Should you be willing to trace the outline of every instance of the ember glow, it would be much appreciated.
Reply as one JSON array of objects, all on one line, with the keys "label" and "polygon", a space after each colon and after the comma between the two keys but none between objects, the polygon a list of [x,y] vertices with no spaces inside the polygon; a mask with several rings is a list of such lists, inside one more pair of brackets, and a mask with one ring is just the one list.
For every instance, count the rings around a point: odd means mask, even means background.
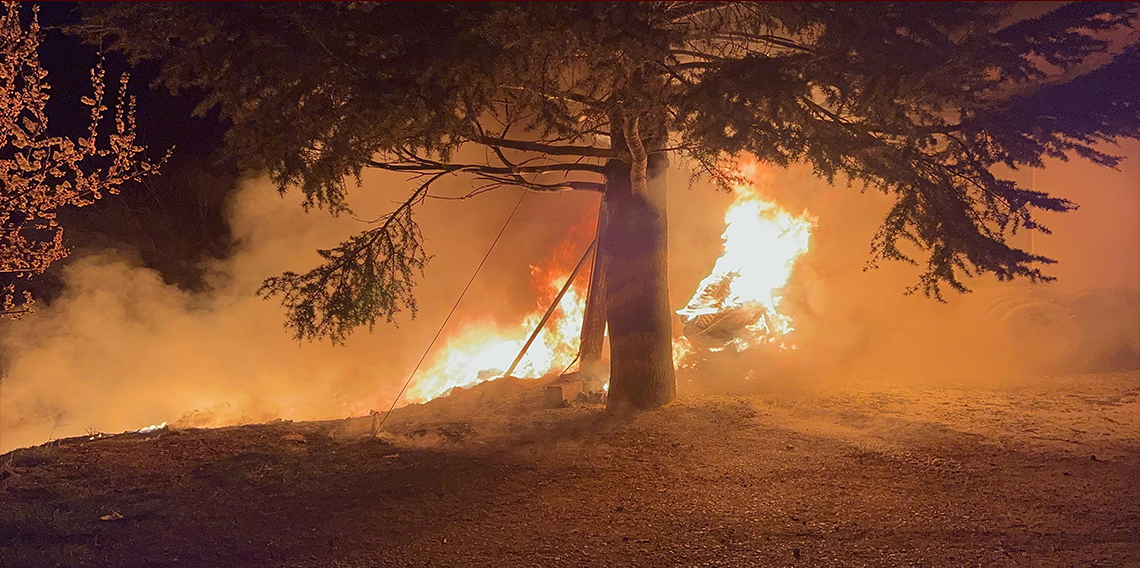
[{"label": "ember glow", "polygon": [[[498,325],[493,322],[470,322],[451,337],[433,357],[429,368],[420,374],[406,396],[407,402],[424,402],[445,394],[455,387],[467,387],[502,375],[517,355],[568,278],[573,264],[570,242],[566,242],[547,264],[531,267],[532,286],[539,292],[535,310],[515,325]],[[589,272],[584,269],[560,301],[558,306],[512,375],[521,378],[538,378],[551,373],[560,373],[573,363],[579,347]]]},{"label": "ember glow", "polygon": [[686,322],[685,335],[674,342],[674,363],[680,368],[694,363],[694,342],[715,352],[727,349],[742,351],[759,344],[776,342],[783,347],[791,346],[779,341],[794,329],[790,316],[781,312],[782,291],[789,281],[796,259],[808,251],[814,220],[806,211],[797,217],[769,199],[772,175],[755,163],[743,163],[738,166],[740,182],[733,186],[734,201],[725,212],[724,248],[712,271],[700,284],[686,306],[677,312]]}]

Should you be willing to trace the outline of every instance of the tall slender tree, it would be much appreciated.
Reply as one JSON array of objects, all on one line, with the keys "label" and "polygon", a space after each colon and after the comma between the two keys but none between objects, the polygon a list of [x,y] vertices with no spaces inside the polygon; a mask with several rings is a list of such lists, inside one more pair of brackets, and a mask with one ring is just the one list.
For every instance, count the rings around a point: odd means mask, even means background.
[{"label": "tall slender tree", "polygon": [[[826,181],[841,179],[892,195],[896,200],[872,241],[872,263],[886,258],[924,265],[913,290],[940,298],[944,287],[965,292],[964,278],[978,274],[1048,280],[1040,268],[1052,260],[1008,245],[1005,238],[1018,230],[1043,230],[1033,212],[1072,210],[1076,204],[1025,188],[992,172],[993,165],[1040,167],[1043,158],[1077,156],[1111,167],[1120,159],[1100,151],[1098,143],[1140,136],[1137,46],[1113,43],[1137,18],[1135,3],[1072,3],[1042,14],[1016,18],[1009,3],[848,3],[624,2],[620,3],[370,4],[125,4],[90,6],[82,32],[140,59],[163,60],[161,82],[172,89],[199,87],[210,92],[202,109],[217,105],[231,123],[229,146],[250,168],[267,171],[281,188],[300,187],[308,205],[344,212],[347,182],[367,168],[414,174],[418,181],[409,198],[362,233],[322,253],[322,264],[305,273],[287,273],[266,280],[262,293],[282,298],[297,337],[342,340],[352,330],[415,308],[413,284],[427,261],[413,213],[437,180],[454,175],[471,179],[471,196],[509,185],[536,191],[602,191],[611,220],[600,250],[607,259],[607,317],[612,340],[610,405],[652,408],[674,397],[666,275],[665,173],[672,158],[721,183],[731,182],[723,161],[745,152],[778,166],[807,162]],[[469,144],[485,147],[487,160],[463,161],[457,152]]]}]

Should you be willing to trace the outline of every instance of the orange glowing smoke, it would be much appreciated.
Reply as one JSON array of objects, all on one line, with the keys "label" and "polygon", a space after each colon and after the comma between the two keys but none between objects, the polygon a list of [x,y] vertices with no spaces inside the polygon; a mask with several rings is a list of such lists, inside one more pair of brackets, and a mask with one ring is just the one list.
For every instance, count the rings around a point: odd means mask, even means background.
[{"label": "orange glowing smoke", "polygon": [[[503,325],[485,320],[467,323],[447,340],[444,347],[434,355],[427,370],[421,373],[406,395],[407,402],[424,402],[445,394],[455,387],[467,387],[502,375],[514,359],[569,276],[573,265],[582,248],[574,239],[567,239],[548,262],[530,268],[532,284],[538,293],[535,310],[515,325]],[[520,378],[538,378],[551,373],[561,373],[572,363],[578,352],[590,271],[583,270],[568,290],[513,374]]]},{"label": "orange glowing smoke", "polygon": [[[686,306],[676,312],[688,321],[744,314],[752,316],[726,345],[710,347],[714,351],[730,348],[741,351],[755,345],[776,341],[793,330],[792,319],[780,311],[783,288],[787,285],[796,259],[807,251],[814,221],[806,212],[797,217],[765,198],[773,176],[754,162],[737,165],[740,180],[733,188],[735,200],[725,212],[724,251]],[[548,262],[531,268],[533,286],[539,292],[534,311],[517,323],[505,325],[486,320],[468,322],[450,336],[406,394],[406,402],[424,402],[445,394],[455,387],[467,387],[502,375],[539,322],[547,307],[568,278],[579,239],[566,239]],[[536,378],[566,370],[578,353],[589,275],[585,270],[563,297],[557,308],[514,372],[519,378]],[[682,335],[673,342],[674,364],[681,367],[693,364],[695,349],[690,338]]]},{"label": "orange glowing smoke", "polygon": [[[780,312],[783,288],[788,284],[796,259],[808,251],[814,220],[806,211],[797,217],[764,196],[769,194],[773,175],[754,162],[737,165],[738,178],[742,181],[733,185],[734,201],[725,212],[724,248],[711,273],[702,281],[686,306],[677,312],[689,323],[698,323],[702,333],[722,320],[745,317],[731,339],[709,349],[719,351],[727,348],[742,351],[756,345],[777,341],[793,330],[792,318]],[[682,336],[674,344],[674,363],[679,367],[691,365],[694,357],[693,338]]]}]

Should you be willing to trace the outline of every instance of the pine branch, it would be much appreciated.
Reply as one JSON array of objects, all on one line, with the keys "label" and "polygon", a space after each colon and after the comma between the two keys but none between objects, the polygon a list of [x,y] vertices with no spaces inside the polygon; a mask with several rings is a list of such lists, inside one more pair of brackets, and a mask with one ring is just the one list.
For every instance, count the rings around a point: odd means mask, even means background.
[{"label": "pine branch", "polygon": [[324,263],[302,274],[290,272],[266,279],[257,294],[265,298],[280,296],[282,305],[287,309],[286,326],[294,331],[294,338],[311,340],[326,337],[341,345],[354,328],[363,325],[372,330],[379,318],[393,324],[397,314],[406,309],[414,318],[418,308],[412,292],[416,277],[421,276],[429,258],[422,246],[422,234],[412,215],[414,206],[422,202],[427,195],[431,185],[448,172],[440,172],[429,178],[392,212],[380,217],[378,226],[352,237],[335,248],[318,250]]}]

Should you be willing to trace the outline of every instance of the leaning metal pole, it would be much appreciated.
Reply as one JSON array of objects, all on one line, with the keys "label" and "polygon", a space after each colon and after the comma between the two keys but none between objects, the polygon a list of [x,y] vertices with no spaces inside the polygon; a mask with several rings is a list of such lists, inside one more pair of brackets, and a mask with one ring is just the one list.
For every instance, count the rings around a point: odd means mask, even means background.
[{"label": "leaning metal pole", "polygon": [[587,249],[577,265],[558,294],[550,305],[548,309],[504,375],[505,376],[511,376],[529,348],[540,332],[581,270],[585,265],[587,260],[596,247],[597,242],[596,238]]}]

